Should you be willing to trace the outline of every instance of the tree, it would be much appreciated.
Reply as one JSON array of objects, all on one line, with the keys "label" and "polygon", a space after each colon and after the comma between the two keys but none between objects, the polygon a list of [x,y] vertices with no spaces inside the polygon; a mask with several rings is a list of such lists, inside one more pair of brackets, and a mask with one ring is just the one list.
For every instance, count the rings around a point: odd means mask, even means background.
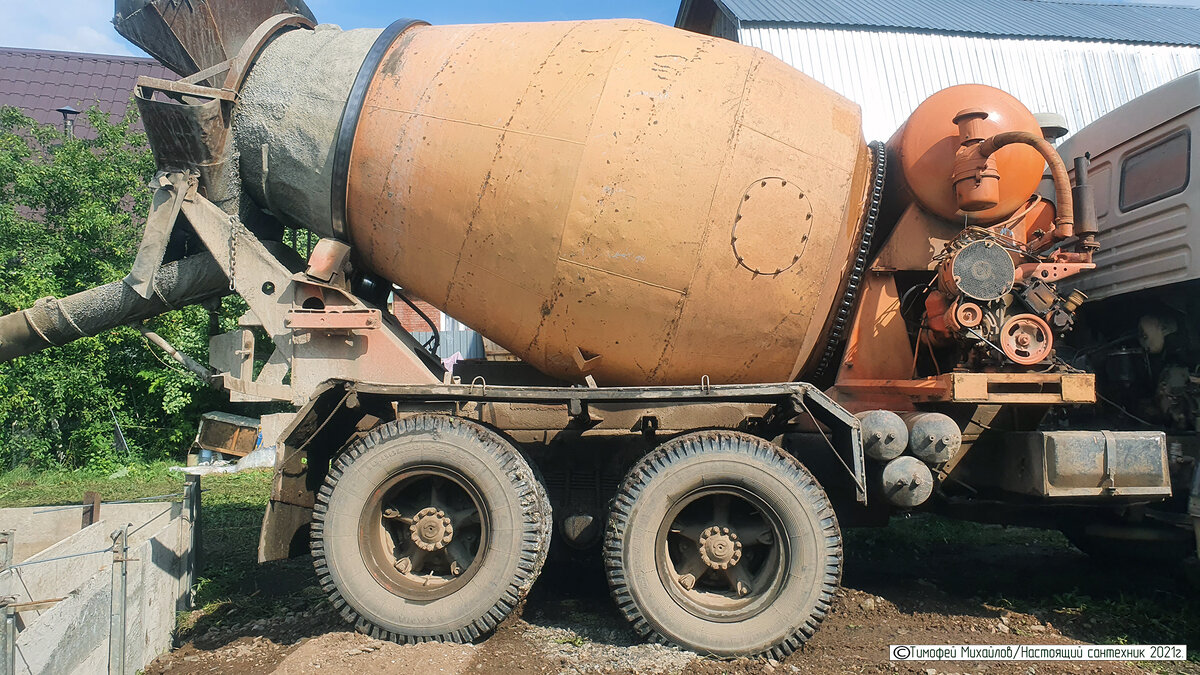
[{"label": "tree", "polygon": [[[135,131],[136,109],[115,125],[96,107],[87,112],[96,139],[68,138],[53,125],[40,125],[13,108],[0,108],[0,315],[28,307],[39,297],[67,295],[122,278],[133,262],[151,195],[146,186],[156,169],[144,135]],[[122,328],[0,365],[0,467],[9,468],[21,462],[37,467],[58,466],[106,469],[133,461],[160,459],[181,451],[191,439],[199,412],[218,403],[217,396],[191,375],[157,357],[134,327]],[[150,327],[184,350],[203,359],[207,352],[206,311],[193,306],[152,320]],[[114,444],[114,419],[119,422],[129,446],[127,455]]]}]

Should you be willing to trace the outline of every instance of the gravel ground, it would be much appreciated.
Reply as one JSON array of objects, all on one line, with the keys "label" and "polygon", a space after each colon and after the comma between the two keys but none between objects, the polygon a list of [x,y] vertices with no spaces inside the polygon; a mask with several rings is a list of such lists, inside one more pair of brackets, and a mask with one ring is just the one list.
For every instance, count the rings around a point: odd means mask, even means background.
[{"label": "gravel ground", "polygon": [[[420,673],[492,673],[545,675],[563,673],[783,673],[914,673],[918,675],[947,675],[953,673],[1184,673],[1200,675],[1200,662],[1168,664],[951,662],[895,663],[888,661],[889,644],[1073,644],[1123,639],[1132,643],[1165,642],[1172,636],[1200,651],[1200,634],[1166,635],[1156,625],[1166,626],[1200,607],[1200,592],[1178,572],[1097,565],[1059,541],[997,529],[972,529],[966,542],[918,530],[921,541],[913,545],[894,534],[849,536],[846,575],[833,611],[816,635],[804,648],[784,661],[749,659],[719,661],[639,640],[615,611],[599,568],[572,561],[550,561],[522,611],[478,645],[422,644],[404,646],[381,642],[353,632],[323,603],[244,623],[231,616],[189,638],[183,646],[153,663],[146,673],[272,673],[353,672],[359,675],[405,671]],[[1107,588],[1116,598],[1137,597],[1122,604],[1100,597]],[[1142,598],[1162,614],[1143,614]],[[996,541],[980,540],[980,534],[996,533]]]}]

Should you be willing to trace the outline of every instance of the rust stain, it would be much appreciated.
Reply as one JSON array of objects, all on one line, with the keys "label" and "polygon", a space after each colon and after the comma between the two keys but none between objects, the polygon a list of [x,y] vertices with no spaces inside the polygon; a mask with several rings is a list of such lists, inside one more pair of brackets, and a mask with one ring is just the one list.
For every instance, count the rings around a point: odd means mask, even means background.
[{"label": "rust stain", "polygon": [[504,124],[486,175],[480,187],[474,208],[471,213],[455,267],[451,277],[451,282],[447,287],[445,304],[449,306],[451,297],[460,284],[459,272],[466,249],[469,244],[489,186],[492,181],[493,170],[501,157],[509,129],[521,108],[525,99],[535,88],[539,78],[554,54],[568,37],[580,25],[576,23],[569,28],[548,51],[545,58],[528,80],[524,91],[514,104],[508,119]]},{"label": "rust stain", "polygon": [[[660,354],[650,375],[652,381],[667,363],[667,358],[679,329],[679,325],[686,307],[686,294],[677,304]],[[728,146],[736,148],[746,102],[758,61],[757,58],[746,70],[746,75],[742,85],[742,95],[736,101],[737,109],[734,115],[735,123],[729,128]],[[700,253],[693,268],[688,284],[689,288],[696,283],[697,277],[701,270],[710,230],[706,227],[700,243]],[[713,221],[713,210],[720,188],[720,182],[716,182],[710,192],[706,214],[709,221]],[[729,155],[725,155],[719,175],[724,176],[729,162]]]}]

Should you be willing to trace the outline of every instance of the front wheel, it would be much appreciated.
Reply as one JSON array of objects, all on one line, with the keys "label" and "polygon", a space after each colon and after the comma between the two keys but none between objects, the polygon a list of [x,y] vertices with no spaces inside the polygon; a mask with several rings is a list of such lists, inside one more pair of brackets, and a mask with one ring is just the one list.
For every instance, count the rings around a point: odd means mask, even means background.
[{"label": "front wheel", "polygon": [[432,640],[468,642],[490,632],[520,603],[536,579],[546,558],[551,529],[551,509],[542,483],[518,450],[497,434],[472,422],[444,416],[420,415],[381,425],[334,461],[315,505],[311,544],[319,579],[336,608],[363,633],[404,643]]},{"label": "front wheel", "polygon": [[667,442],[638,463],[627,476],[616,497],[606,532],[604,556],[612,593],[622,612],[643,636],[705,654],[727,657],[765,655],[783,658],[811,637],[828,611],[840,579],[842,563],[841,534],[832,508],[821,486],[797,460],[767,441],[740,432],[717,431],[692,433]]}]

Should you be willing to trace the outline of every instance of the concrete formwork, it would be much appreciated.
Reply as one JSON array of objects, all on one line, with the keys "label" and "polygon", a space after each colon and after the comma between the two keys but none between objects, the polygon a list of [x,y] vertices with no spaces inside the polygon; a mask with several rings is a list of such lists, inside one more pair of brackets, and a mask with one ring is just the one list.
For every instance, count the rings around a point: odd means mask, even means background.
[{"label": "concrete formwork", "polygon": [[171,647],[176,612],[188,608],[196,563],[197,522],[199,511],[199,480],[192,476],[180,501],[88,505],[77,507],[37,507],[0,510],[0,673],[29,674],[71,672],[136,673]]}]

